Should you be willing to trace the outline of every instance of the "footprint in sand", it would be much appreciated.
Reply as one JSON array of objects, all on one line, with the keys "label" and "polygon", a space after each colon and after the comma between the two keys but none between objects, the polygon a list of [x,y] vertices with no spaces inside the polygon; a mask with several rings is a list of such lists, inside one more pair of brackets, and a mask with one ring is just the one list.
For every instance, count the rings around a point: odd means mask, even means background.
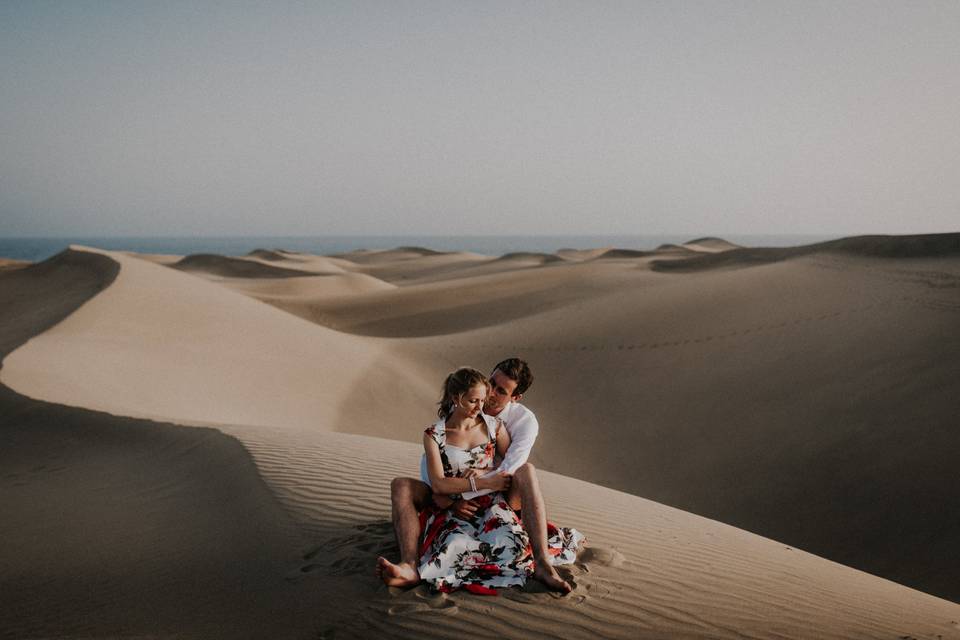
[{"label": "footprint in sand", "polygon": [[426,612],[435,612],[447,614],[454,614],[458,612],[458,605],[451,595],[440,593],[434,593],[424,583],[412,589],[388,588],[392,600],[387,610],[388,615],[403,615]]},{"label": "footprint in sand", "polygon": [[589,572],[589,565],[610,566],[608,567],[618,568],[622,566],[625,560],[624,556],[620,552],[613,548],[603,547],[595,547],[591,546],[583,550],[578,556],[576,565],[581,567],[584,571]]},{"label": "footprint in sand", "polygon": [[365,575],[371,572],[375,558],[379,555],[396,555],[397,551],[391,522],[387,521],[360,525],[343,530],[329,536],[303,554],[302,558],[306,562],[288,575],[287,580],[298,580],[311,573],[319,572],[327,576]]}]

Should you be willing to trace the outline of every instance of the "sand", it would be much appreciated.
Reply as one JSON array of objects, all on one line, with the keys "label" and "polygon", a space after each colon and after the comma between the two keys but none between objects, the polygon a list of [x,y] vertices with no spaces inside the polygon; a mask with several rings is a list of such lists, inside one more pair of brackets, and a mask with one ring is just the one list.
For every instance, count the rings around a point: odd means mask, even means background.
[{"label": "sand", "polygon": [[[457,637],[471,635],[655,638],[960,638],[957,538],[960,520],[950,509],[960,493],[952,460],[960,346],[960,256],[954,235],[914,239],[868,238],[762,257],[713,237],[642,253],[602,250],[493,257],[410,248],[324,257],[266,249],[244,256],[145,257],[78,246],[41,264],[0,271],[0,488],[4,550],[0,555],[0,637]],[[538,378],[525,399],[543,427],[534,454],[552,519],[585,532],[590,546],[566,574],[577,586],[563,599],[532,586],[494,598],[388,589],[371,577],[375,556],[394,552],[389,519],[389,479],[416,473],[421,429],[431,420],[442,375],[460,363],[486,367],[514,353],[529,360]]]}]

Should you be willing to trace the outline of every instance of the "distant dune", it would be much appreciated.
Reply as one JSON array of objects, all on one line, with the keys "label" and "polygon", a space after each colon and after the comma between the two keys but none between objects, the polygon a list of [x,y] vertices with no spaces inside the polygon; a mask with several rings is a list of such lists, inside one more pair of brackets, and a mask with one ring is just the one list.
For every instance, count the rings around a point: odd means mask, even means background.
[{"label": "distant dune", "polygon": [[711,252],[724,251],[739,248],[739,246],[723,239],[715,237],[702,237],[685,242],[682,246],[696,251],[704,251]]},{"label": "distant dune", "polygon": [[562,257],[554,254],[530,252],[514,252],[501,255],[496,261],[515,262],[529,262],[541,264],[555,263],[564,261]]},{"label": "distant dune", "polygon": [[654,261],[651,268],[660,271],[696,271],[720,267],[739,267],[776,262],[796,257],[818,253],[836,252],[855,256],[897,258],[944,257],[960,255],[960,233],[905,236],[862,236],[845,238],[797,247],[777,248],[734,248],[707,255],[699,255],[680,261]]},{"label": "distant dune", "polygon": [[468,252],[435,253],[422,255],[418,252],[414,252],[397,250],[393,252],[384,251],[362,257],[343,257],[346,262],[353,262],[352,271],[365,274],[390,283],[408,285],[447,280],[452,276],[462,275],[468,269],[476,273],[487,271],[504,271],[504,267],[493,264],[495,259],[490,257]]},{"label": "distant dune", "polygon": [[610,250],[610,248],[578,249],[566,248],[562,248],[557,251],[557,255],[567,260],[576,261],[583,261],[595,258]]},{"label": "distant dune", "polygon": [[286,251],[281,249],[267,250],[269,249],[257,249],[250,251],[247,256],[273,262],[280,261],[302,261],[305,259],[295,252]]},{"label": "distant dune", "polygon": [[680,245],[667,243],[668,244],[662,244],[656,248],[656,252],[661,253],[680,253],[685,254],[689,253],[693,251],[692,249],[684,245]]},{"label": "distant dune", "polygon": [[358,250],[347,253],[335,254],[331,257],[345,259],[360,264],[365,264],[381,262],[390,262],[408,259],[416,259],[425,257],[450,255],[451,252],[444,252],[416,246],[402,246],[388,250]]},{"label": "distant dune", "polygon": [[605,259],[628,258],[638,258],[647,257],[651,255],[655,255],[655,251],[630,250],[628,249],[608,249],[595,257],[594,259]]},{"label": "distant dune", "polygon": [[269,265],[241,258],[234,258],[209,254],[197,254],[184,257],[172,266],[183,271],[201,271],[208,274],[226,277],[263,278],[301,277],[315,275],[310,272]]},{"label": "distant dune", "polygon": [[652,250],[646,250],[615,248],[573,249],[566,248],[558,250],[557,255],[567,260],[580,261],[602,258],[611,259],[618,259],[641,258],[674,253],[689,254],[693,252],[704,253],[714,253],[737,248],[739,246],[722,239],[713,237],[702,237],[679,245],[673,244],[664,244]]},{"label": "distant dune", "polygon": [[[460,637],[492,623],[502,637],[735,638],[960,638],[958,589],[960,519],[949,509],[960,497],[956,474],[960,293],[960,233],[934,236],[862,237],[787,249],[749,249],[705,237],[682,245],[694,258],[593,260],[601,250],[486,257],[409,248],[328,258],[266,249],[244,258],[190,255],[173,268],[117,252],[75,247],[41,263],[0,273],[0,533],[3,537],[0,628],[13,637],[241,637],[266,628],[271,637]],[[535,454],[552,520],[584,530],[590,546],[564,574],[577,584],[573,594],[559,599],[531,585],[496,598],[386,589],[371,576],[375,555],[395,552],[389,527],[389,479],[417,474],[422,428],[432,420],[439,381],[457,364],[487,367],[509,354],[529,359],[537,380],[523,400],[541,419]]]}]

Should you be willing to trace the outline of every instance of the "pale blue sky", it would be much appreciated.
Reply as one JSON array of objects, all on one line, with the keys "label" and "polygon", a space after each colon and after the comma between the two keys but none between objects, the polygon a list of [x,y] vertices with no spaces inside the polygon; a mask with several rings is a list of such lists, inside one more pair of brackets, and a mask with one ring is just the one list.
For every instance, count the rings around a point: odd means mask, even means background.
[{"label": "pale blue sky", "polygon": [[582,3],[416,2],[0,2],[0,235],[27,235],[566,234],[912,233],[960,230],[960,2],[586,2]]}]

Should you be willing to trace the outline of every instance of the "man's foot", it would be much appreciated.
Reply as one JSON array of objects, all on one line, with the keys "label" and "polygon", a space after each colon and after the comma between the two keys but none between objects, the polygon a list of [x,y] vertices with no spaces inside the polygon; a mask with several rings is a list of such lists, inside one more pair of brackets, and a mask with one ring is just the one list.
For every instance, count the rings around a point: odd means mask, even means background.
[{"label": "man's foot", "polygon": [[420,582],[420,577],[416,568],[408,564],[403,563],[397,564],[392,563],[382,556],[377,559],[376,575],[388,586],[397,587],[414,586]]},{"label": "man's foot", "polygon": [[554,567],[548,563],[543,563],[537,562],[533,574],[533,578],[544,584],[548,589],[565,594],[571,592],[572,588],[570,584],[561,578]]}]

